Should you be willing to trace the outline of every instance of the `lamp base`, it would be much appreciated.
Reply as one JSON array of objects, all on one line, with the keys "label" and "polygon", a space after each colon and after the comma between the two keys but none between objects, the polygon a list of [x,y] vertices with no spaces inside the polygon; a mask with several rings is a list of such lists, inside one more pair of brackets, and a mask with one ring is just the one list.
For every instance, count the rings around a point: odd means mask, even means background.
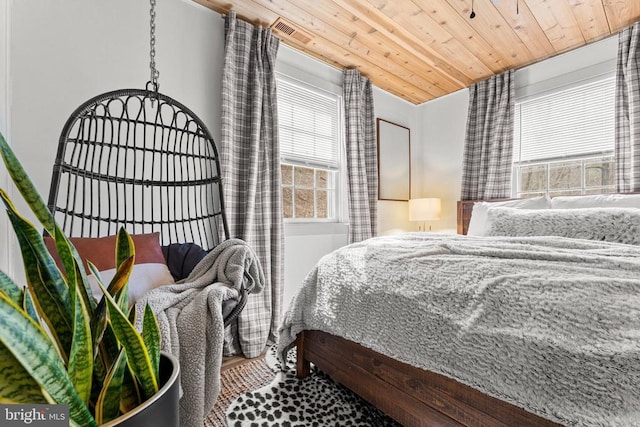
[{"label": "lamp base", "polygon": [[432,232],[431,225],[430,223],[429,226],[428,230],[426,230],[426,225],[424,221],[420,224],[418,226],[418,231],[426,232],[427,231]]}]

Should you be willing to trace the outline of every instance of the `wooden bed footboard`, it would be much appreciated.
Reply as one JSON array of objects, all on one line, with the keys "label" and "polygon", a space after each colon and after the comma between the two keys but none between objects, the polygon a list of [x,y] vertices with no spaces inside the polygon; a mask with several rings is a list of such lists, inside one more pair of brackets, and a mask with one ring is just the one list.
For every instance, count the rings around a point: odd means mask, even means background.
[{"label": "wooden bed footboard", "polygon": [[558,426],[560,425],[528,412],[521,408],[482,393],[472,388],[442,375],[420,369],[385,356],[351,341],[318,330],[306,330],[297,336],[297,376],[303,378],[309,375],[310,363],[312,363],[336,381],[347,387],[405,426]]}]

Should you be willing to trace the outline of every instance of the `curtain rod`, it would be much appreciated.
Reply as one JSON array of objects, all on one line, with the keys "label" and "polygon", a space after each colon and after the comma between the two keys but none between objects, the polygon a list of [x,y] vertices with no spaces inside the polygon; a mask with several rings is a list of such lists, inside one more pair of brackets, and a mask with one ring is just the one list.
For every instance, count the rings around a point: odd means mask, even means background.
[{"label": "curtain rod", "polygon": [[[236,13],[236,18],[242,21],[250,24],[256,27],[263,28],[270,28],[271,24],[258,20],[258,22],[257,23],[247,18]],[[228,12],[223,12],[225,13],[220,13],[221,19],[226,19]]]}]

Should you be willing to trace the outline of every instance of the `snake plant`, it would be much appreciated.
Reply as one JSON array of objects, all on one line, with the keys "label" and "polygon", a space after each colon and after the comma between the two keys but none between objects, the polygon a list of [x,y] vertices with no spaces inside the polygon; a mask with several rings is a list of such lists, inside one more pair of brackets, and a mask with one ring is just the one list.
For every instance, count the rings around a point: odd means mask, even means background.
[{"label": "snake plant", "polygon": [[0,189],[0,195],[20,246],[26,278],[26,286],[20,286],[0,270],[0,403],[43,403],[68,405],[71,425],[94,426],[107,422],[134,408],[157,392],[160,351],[160,336],[156,319],[149,307],[145,309],[141,334],[133,325],[136,311],[129,309],[128,280],[133,266],[135,253],[131,237],[121,228],[117,237],[116,260],[117,272],[109,285],[103,284],[95,265],[88,264],[105,295],[98,303],[93,297],[84,265],[72,243],[63,233],[2,134],[0,134],[0,152],[10,176],[29,207],[44,229],[54,239],[63,267],[59,269],[46,248],[41,232],[18,211],[5,190]]}]

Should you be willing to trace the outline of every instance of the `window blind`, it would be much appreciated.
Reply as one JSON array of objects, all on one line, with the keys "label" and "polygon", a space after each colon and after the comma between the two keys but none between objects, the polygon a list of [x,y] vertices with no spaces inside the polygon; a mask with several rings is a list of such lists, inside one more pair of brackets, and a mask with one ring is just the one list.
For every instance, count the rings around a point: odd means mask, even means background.
[{"label": "window blind", "polygon": [[615,90],[615,77],[610,77],[605,79],[517,103],[515,109],[514,162],[522,162],[579,156],[610,151],[614,150],[615,118],[614,114]]},{"label": "window blind", "polygon": [[278,77],[278,104],[279,132],[281,157],[282,161],[315,166],[336,170],[339,168],[339,138],[338,134],[339,122],[339,98],[335,95]]}]

